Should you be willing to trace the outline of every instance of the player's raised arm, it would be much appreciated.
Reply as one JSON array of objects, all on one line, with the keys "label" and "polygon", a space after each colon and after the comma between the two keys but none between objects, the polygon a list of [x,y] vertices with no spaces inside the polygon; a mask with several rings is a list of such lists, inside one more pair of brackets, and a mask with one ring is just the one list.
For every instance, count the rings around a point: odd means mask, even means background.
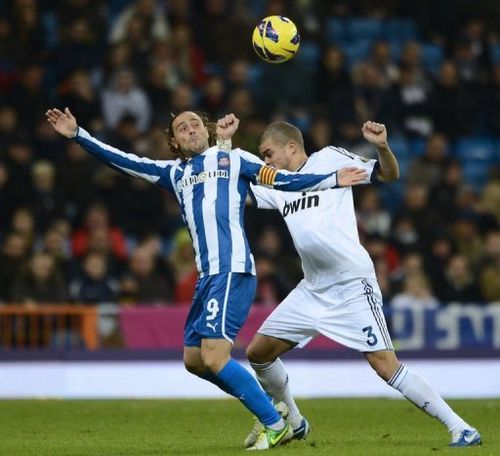
[{"label": "player's raised arm", "polygon": [[[55,108],[47,110],[46,115],[47,120],[56,131],[63,136],[76,142],[88,152],[107,165],[119,171],[148,181],[154,183],[159,183],[160,178],[167,175],[167,170],[175,161],[163,161],[153,160],[133,154],[124,152],[100,141],[92,136],[83,128],[78,126],[76,118],[72,115],[69,109],[65,108],[64,112]],[[172,185],[169,178],[162,180],[162,186],[169,190],[173,191]]]},{"label": "player's raised arm", "polygon": [[378,154],[379,167],[377,171],[377,179],[383,182],[393,182],[399,178],[399,166],[395,156],[388,145],[386,125],[370,121],[368,121],[363,124],[362,131],[363,135],[366,140],[377,148]]}]

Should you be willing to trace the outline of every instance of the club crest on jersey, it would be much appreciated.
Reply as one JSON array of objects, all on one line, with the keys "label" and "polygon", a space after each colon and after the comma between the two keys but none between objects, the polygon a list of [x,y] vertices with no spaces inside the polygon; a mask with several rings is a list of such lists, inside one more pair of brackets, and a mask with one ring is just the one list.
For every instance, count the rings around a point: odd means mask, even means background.
[{"label": "club crest on jersey", "polygon": [[303,191],[302,198],[289,202],[286,202],[284,206],[282,211],[283,217],[293,214],[299,211],[307,209],[313,207],[318,207],[320,199],[319,200],[319,195],[309,195]]},{"label": "club crest on jersey", "polygon": [[221,157],[218,161],[218,166],[222,167],[226,167],[230,166],[230,158],[228,157]]},{"label": "club crest on jersey", "polygon": [[226,170],[214,170],[210,171],[203,171],[196,175],[188,176],[177,181],[176,186],[178,193],[182,192],[186,188],[198,184],[206,182],[207,180],[220,178],[229,179],[229,172]]}]

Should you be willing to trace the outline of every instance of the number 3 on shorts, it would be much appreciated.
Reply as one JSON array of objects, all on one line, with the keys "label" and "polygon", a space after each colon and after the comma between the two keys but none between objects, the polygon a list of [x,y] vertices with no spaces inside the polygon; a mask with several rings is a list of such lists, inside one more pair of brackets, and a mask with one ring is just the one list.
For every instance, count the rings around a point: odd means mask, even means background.
[{"label": "number 3 on shorts", "polygon": [[217,314],[219,310],[219,306],[218,301],[214,298],[213,298],[208,301],[207,305],[207,309],[210,313],[206,318],[207,321],[210,321],[216,318]]},{"label": "number 3 on shorts", "polygon": [[377,344],[378,340],[375,334],[373,334],[372,330],[372,326],[368,326],[364,328],[363,327],[362,331],[367,333],[367,343],[369,346],[373,346]]}]

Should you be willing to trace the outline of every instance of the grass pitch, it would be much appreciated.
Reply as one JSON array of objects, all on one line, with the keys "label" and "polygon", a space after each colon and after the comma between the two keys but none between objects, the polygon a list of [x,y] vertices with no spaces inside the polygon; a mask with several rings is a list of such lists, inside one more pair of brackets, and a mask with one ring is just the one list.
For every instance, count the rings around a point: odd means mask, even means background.
[{"label": "grass pitch", "polygon": [[[245,454],[241,444],[252,426],[251,416],[236,399],[222,400],[104,400],[100,401],[52,400],[12,400],[0,401],[0,456],[103,456],[228,455]],[[467,449],[448,449],[449,436],[444,427],[404,400],[376,399],[319,399],[298,401],[300,407],[311,423],[313,430],[306,441],[295,441],[284,447],[271,450],[271,455],[380,456],[471,454],[485,456],[500,455],[500,400],[469,401],[459,400],[450,402],[457,412],[481,431],[484,446]]]}]

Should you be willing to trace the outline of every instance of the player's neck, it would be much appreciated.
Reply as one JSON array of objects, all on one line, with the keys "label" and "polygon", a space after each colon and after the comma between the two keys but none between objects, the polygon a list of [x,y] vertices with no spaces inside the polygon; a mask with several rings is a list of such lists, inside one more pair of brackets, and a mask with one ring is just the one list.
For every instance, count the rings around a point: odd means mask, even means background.
[{"label": "player's neck", "polygon": [[289,171],[294,172],[295,172],[301,169],[307,161],[308,157],[304,155],[305,156],[298,157],[298,159],[291,164]]}]

